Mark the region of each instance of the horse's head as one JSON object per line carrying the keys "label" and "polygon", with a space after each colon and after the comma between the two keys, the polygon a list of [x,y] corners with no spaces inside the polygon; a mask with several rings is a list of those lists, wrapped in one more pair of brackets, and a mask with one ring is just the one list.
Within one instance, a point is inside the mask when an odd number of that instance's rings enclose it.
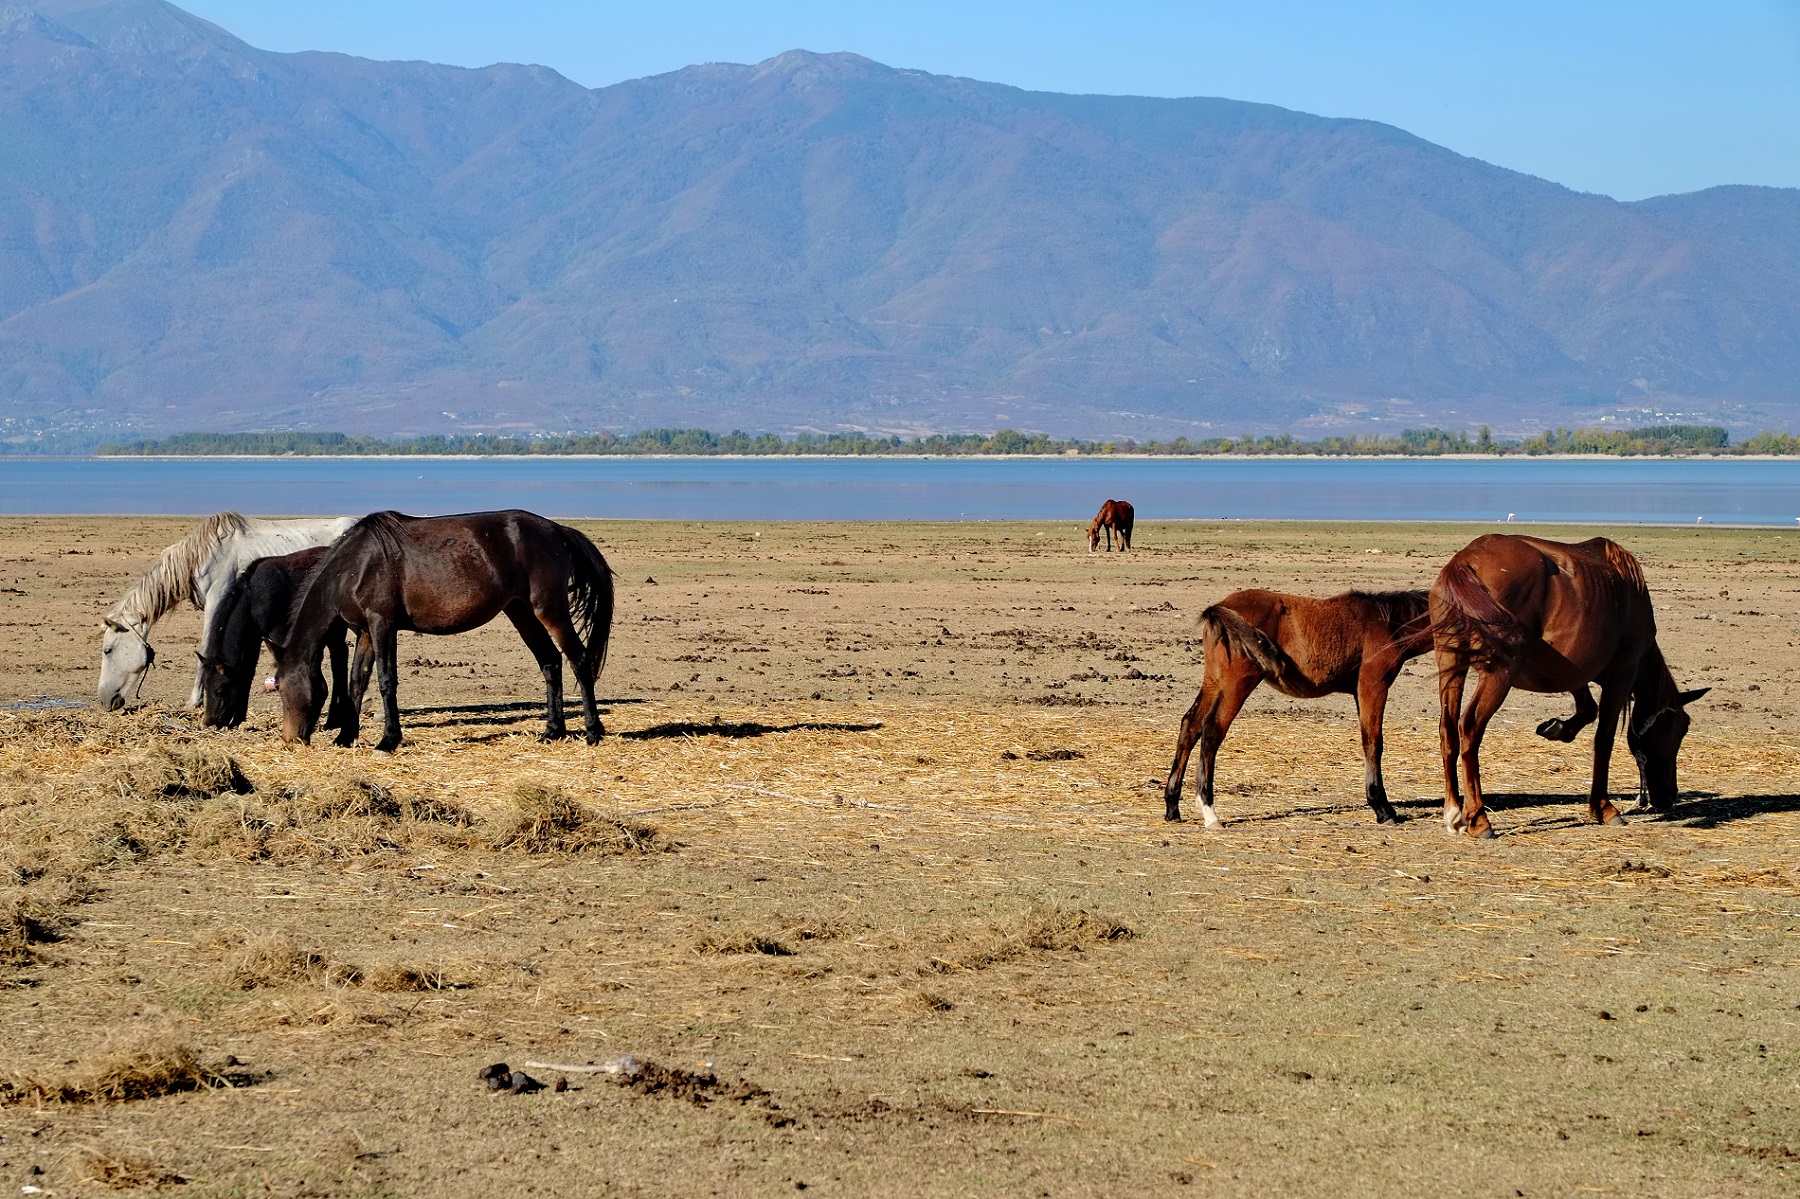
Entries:
{"label": "horse's head", "polygon": [[1684,707],[1707,693],[1710,687],[1676,692],[1671,681],[1658,698],[1649,701],[1634,696],[1626,730],[1628,746],[1637,763],[1641,782],[1653,809],[1664,810],[1672,806],[1678,796],[1677,773],[1677,754],[1691,723]]}
{"label": "horse's head", "polygon": [[155,652],[144,634],[148,631],[109,615],[103,622],[102,657],[98,690],[99,705],[106,710],[116,710],[126,706],[128,690],[134,695],[141,689],[144,678],[155,660]]}
{"label": "horse's head", "polygon": [[327,692],[326,680],[320,664],[316,659],[309,662],[290,661],[289,655],[284,651],[277,654],[277,681],[282,703],[282,733],[284,741],[290,744],[300,742],[309,744],[323,708]]}
{"label": "horse's head", "polygon": [[202,708],[202,725],[209,727],[237,727],[248,715],[249,675],[242,679],[234,679],[224,661],[196,652],[200,665],[199,675],[203,699]]}
{"label": "horse's head", "polygon": [[1098,517],[1087,527],[1086,531],[1090,549],[1090,554],[1096,553],[1100,539],[1102,523],[1101,518]]}

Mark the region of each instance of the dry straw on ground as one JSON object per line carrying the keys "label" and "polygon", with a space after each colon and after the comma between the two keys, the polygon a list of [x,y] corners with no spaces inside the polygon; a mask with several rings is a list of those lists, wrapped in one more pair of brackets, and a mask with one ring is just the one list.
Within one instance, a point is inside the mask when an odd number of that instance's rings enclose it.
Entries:
{"label": "dry straw on ground", "polygon": [[3,1085],[13,1100],[67,1103],[117,1103],[156,1098],[177,1093],[231,1085],[224,1073],[203,1066],[198,1049],[176,1033],[162,1031],[120,1037],[110,1042],[90,1056],[78,1060],[74,1070],[64,1075],[22,1075],[5,1080]]}
{"label": "dry straw on ground", "polygon": [[673,850],[673,844],[662,838],[655,828],[636,822],[605,817],[573,799],[559,789],[536,783],[521,783],[513,790],[513,814],[491,843],[494,849],[512,849],[534,854],[547,853],[645,854]]}

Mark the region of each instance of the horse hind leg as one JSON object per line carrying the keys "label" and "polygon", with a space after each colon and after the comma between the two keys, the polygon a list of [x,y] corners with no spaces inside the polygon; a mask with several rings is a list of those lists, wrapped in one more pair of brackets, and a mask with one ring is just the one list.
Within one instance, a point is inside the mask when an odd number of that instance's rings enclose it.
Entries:
{"label": "horse hind leg", "polygon": [[1480,748],[1486,728],[1510,691],[1513,671],[1506,670],[1500,673],[1480,673],[1460,722],[1463,773],[1468,792],[1461,809],[1461,830],[1474,837],[1490,838],[1495,835],[1485,809],[1480,777]]}
{"label": "horse hind leg", "polygon": [[1584,686],[1571,692],[1575,705],[1575,712],[1568,718],[1550,718],[1540,723],[1535,730],[1540,737],[1563,743],[1572,742],[1582,729],[1594,720],[1598,709],[1588,687]]}
{"label": "horse hind leg", "polygon": [[516,601],[504,611],[537,662],[546,687],[546,726],[544,736],[545,740],[558,740],[567,735],[563,709],[562,658],[555,641],[533,608],[526,601]]}
{"label": "horse hind leg", "polygon": [[1458,779],[1458,768],[1461,752],[1458,724],[1468,668],[1452,652],[1440,652],[1437,656],[1440,703],[1440,741],[1445,796],[1443,818],[1447,831],[1453,834],[1461,831],[1462,803]]}
{"label": "horse hind leg", "polygon": [[1217,751],[1239,710],[1261,680],[1261,675],[1253,669],[1236,669],[1228,666],[1220,678],[1209,674],[1198,697],[1184,718],[1178,740],[1177,753],[1165,786],[1165,820],[1180,820],[1179,796],[1189,756],[1197,743],[1200,750],[1197,787],[1204,825],[1210,829],[1223,826],[1214,806],[1214,782]]}

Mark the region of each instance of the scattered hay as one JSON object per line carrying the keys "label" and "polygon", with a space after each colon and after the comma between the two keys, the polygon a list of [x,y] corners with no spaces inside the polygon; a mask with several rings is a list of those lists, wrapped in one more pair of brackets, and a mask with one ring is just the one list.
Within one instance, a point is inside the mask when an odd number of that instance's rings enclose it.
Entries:
{"label": "scattered hay", "polygon": [[101,790],[115,790],[123,797],[204,800],[223,794],[247,795],[256,790],[234,758],[213,747],[163,738],[123,761],[104,768],[97,782]]}
{"label": "scattered hay", "polygon": [[669,851],[676,847],[651,826],[605,817],[574,800],[560,790],[533,783],[522,783],[513,790],[514,812],[509,825],[491,842],[493,849],[517,849],[527,853],[556,852],[614,854],[646,854]]}
{"label": "scattered hay", "polygon": [[1076,749],[1062,748],[1040,749],[1027,751],[1026,758],[1033,761],[1045,762],[1078,760],[1085,759],[1086,755],[1083,751]]}
{"label": "scattered hay", "polygon": [[362,974],[354,967],[333,963],[322,953],[301,949],[282,934],[267,934],[251,940],[228,970],[227,979],[231,986],[245,991],[307,983],[343,986],[361,982]]}
{"label": "scattered hay", "polygon": [[941,1013],[953,1010],[955,1005],[951,1000],[939,993],[931,991],[920,991],[914,995],[914,1001],[925,1010],[936,1013]]}
{"label": "scattered hay", "polygon": [[16,967],[28,966],[37,962],[37,947],[62,941],[67,933],[67,923],[62,913],[33,896],[18,895],[0,905],[0,964]]}
{"label": "scattered hay", "polygon": [[267,804],[253,799],[219,797],[202,806],[191,819],[191,841],[200,848],[217,848],[241,860],[300,858],[331,859],[400,851],[423,839],[435,844],[458,840],[457,833],[473,826],[474,816],[466,809],[445,800],[421,800],[399,795],[383,785],[356,776],[282,785],[271,793]]}
{"label": "scattered hay", "polygon": [[1029,949],[1051,951],[1079,951],[1089,944],[1133,939],[1136,932],[1121,921],[1079,909],[1070,910],[1054,905],[1037,908],[1021,921],[1015,935]]}
{"label": "scattered hay", "polygon": [[120,1155],[94,1148],[90,1148],[82,1152],[84,1172],[87,1178],[110,1189],[127,1190],[164,1187],[189,1183],[190,1179],[176,1172],[161,1167],[147,1157],[131,1154]]}
{"label": "scattered hay", "polygon": [[925,967],[927,972],[944,973],[982,969],[1019,958],[1033,952],[1082,952],[1088,945],[1132,939],[1136,932],[1121,921],[1079,909],[1068,909],[1055,905],[1044,905],[1034,909],[1008,927],[996,928],[993,942],[955,959],[934,956]]}
{"label": "scattered hay", "polygon": [[772,956],[793,956],[796,952],[776,938],[745,931],[709,935],[694,942],[694,952],[703,955],[723,955],[756,954]]}
{"label": "scattered hay", "polygon": [[13,1098],[63,1103],[95,1104],[136,1101],[185,1092],[232,1085],[231,1079],[202,1065],[195,1047],[171,1033],[158,1033],[115,1042],[90,1059],[78,1061],[75,1072],[63,1079],[29,1076],[10,1081],[7,1087]]}
{"label": "scattered hay", "polygon": [[363,984],[371,990],[389,993],[414,993],[457,989],[457,984],[449,982],[443,970],[423,968],[398,962],[386,962],[372,965],[362,977]]}

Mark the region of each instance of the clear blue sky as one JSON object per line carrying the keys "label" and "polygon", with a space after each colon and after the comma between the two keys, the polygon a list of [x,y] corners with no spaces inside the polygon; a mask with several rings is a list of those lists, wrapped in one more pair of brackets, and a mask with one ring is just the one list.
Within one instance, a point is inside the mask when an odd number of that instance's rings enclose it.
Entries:
{"label": "clear blue sky", "polygon": [[1349,0],[955,0],[658,0],[629,3],[556,0],[191,0],[182,5],[256,45],[273,50],[327,49],[384,59],[407,58],[473,66],[505,61],[545,64],[591,87],[707,61],[756,62],[787,49],[850,50],[892,65],[1055,91],[1175,96],[1208,95],[1267,102],[1315,113],[1380,119],[1474,157],[1624,200],[1733,182],[1800,187],[1800,0],[1508,0],[1396,3]]}

